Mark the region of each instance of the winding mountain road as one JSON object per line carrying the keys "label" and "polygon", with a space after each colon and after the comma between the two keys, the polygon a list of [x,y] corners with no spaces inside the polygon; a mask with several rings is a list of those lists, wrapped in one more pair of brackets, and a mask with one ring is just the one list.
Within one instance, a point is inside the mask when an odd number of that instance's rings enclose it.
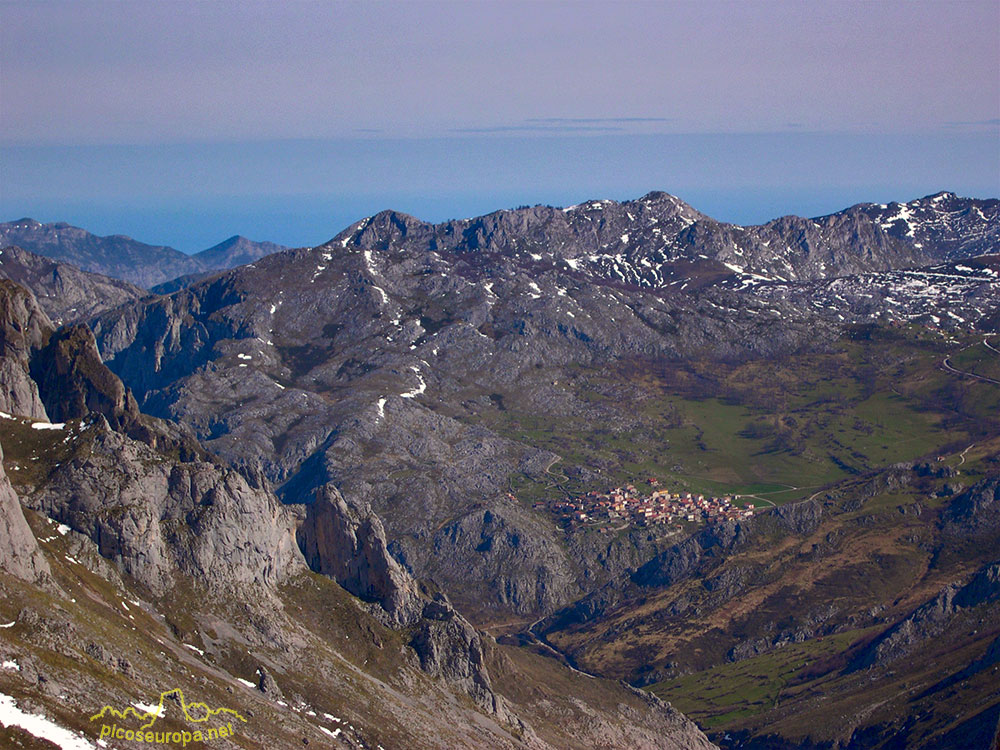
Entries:
{"label": "winding mountain road", "polygon": [[[970,377],[979,380],[997,385],[1000,385],[1000,380],[998,380],[955,368],[950,361],[950,356],[946,356],[942,361],[942,366],[945,370],[954,374]],[[986,347],[995,352],[1000,353],[1000,351],[989,344],[988,339],[984,337],[982,342]],[[972,344],[961,349],[959,353],[963,352],[977,344]]]}
{"label": "winding mountain road", "polygon": [[960,456],[960,460],[959,465],[964,465],[966,459],[965,457],[968,451],[973,447],[974,447],[975,443],[971,444],[959,454]]}
{"label": "winding mountain road", "polygon": [[957,375],[969,377],[986,382],[998,385],[1000,385],[1000,380],[998,380],[983,376],[971,372],[955,369],[950,363],[950,357],[946,357],[942,361],[943,368],[947,371]]}

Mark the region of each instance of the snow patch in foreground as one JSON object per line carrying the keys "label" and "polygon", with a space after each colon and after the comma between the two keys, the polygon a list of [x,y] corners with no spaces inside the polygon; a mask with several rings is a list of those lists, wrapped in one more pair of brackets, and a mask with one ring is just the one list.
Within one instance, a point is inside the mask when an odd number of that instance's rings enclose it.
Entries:
{"label": "snow patch in foreground", "polygon": [[159,704],[146,704],[141,702],[134,702],[130,705],[149,716],[155,716],[159,718],[163,717],[165,713],[165,708]]}
{"label": "snow patch in foreground", "polygon": [[17,726],[38,738],[46,740],[55,744],[63,750],[94,750],[95,745],[70,730],[55,723],[42,714],[29,714],[18,708],[13,697],[0,693],[0,724],[6,727]]}

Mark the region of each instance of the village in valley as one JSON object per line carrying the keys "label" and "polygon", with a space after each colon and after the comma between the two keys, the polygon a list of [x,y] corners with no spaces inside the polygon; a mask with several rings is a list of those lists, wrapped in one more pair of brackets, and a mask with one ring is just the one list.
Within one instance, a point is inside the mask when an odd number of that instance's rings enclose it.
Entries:
{"label": "village in valley", "polygon": [[535,503],[533,508],[552,512],[568,526],[593,525],[604,531],[619,530],[627,527],[690,522],[698,523],[745,519],[754,516],[755,504],[747,504],[742,507],[733,504],[740,496],[711,497],[700,494],[659,489],[659,481],[653,477],[646,481],[652,490],[650,495],[641,496],[639,490],[631,484],[615,488],[605,493],[591,491],[579,497]]}

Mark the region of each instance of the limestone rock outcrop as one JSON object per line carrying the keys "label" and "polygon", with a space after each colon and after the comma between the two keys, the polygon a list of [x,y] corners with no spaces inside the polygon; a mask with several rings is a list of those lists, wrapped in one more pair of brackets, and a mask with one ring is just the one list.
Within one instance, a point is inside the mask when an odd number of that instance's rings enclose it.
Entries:
{"label": "limestone rock outcrop", "polygon": [[0,411],[43,421],[49,420],[39,395],[37,385],[31,378],[29,370],[32,351],[42,345],[52,330],[52,323],[38,305],[33,295],[21,286],[4,279],[0,279]]}
{"label": "limestone rock outcrop", "polygon": [[20,502],[7,477],[3,467],[3,453],[0,447],[0,568],[16,577],[30,581],[36,581],[51,574],[49,568],[40,550],[36,539],[24,516]]}
{"label": "limestone rock outcrop", "polygon": [[314,502],[307,507],[306,518],[298,533],[300,546],[311,569],[332,578],[352,594],[379,605],[390,623],[396,626],[406,626],[418,619],[422,609],[416,585],[411,577],[388,552],[382,523],[369,507],[350,508],[337,488],[328,483],[317,490]]}

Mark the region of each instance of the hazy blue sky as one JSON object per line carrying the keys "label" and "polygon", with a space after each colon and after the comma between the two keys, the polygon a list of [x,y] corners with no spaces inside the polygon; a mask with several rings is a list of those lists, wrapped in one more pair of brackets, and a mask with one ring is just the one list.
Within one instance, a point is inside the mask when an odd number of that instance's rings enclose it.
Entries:
{"label": "hazy blue sky", "polygon": [[66,220],[100,233],[120,232],[193,252],[235,233],[290,244],[318,244],[363,215],[391,206],[434,221],[527,203],[569,204],[596,197],[630,198],[656,188],[672,192],[717,218],[749,223],[786,213],[819,214],[865,200],[905,200],[942,189],[989,198],[1000,194],[1000,4],[994,1],[836,2],[507,2],[399,3],[215,2],[0,2],[0,219]]}

